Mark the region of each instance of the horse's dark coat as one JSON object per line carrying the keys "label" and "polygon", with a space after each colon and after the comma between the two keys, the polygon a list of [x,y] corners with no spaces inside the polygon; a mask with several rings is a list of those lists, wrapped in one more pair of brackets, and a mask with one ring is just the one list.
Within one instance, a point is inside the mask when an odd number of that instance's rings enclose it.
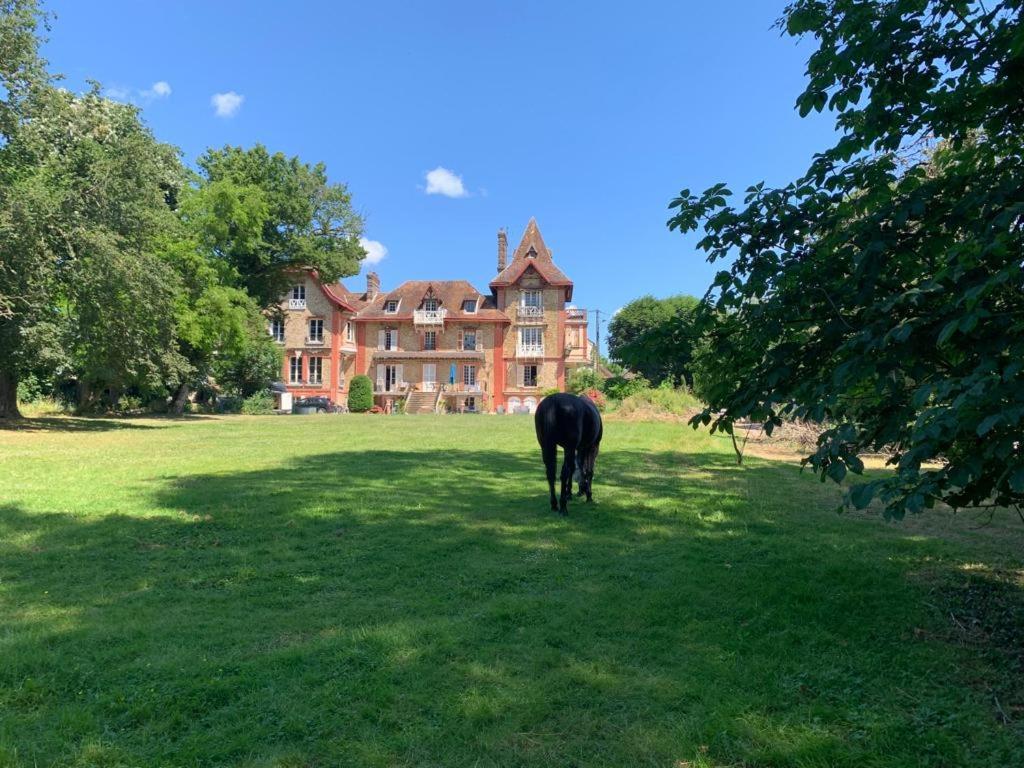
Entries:
{"label": "horse's dark coat", "polygon": [[[592,483],[595,463],[603,433],[603,427],[599,410],[589,398],[565,393],[558,393],[544,398],[539,405],[535,414],[535,424],[538,441],[541,447],[549,485],[551,508],[559,511],[563,515],[567,514],[567,501],[572,495],[572,482],[574,471],[579,471],[579,493],[586,495],[588,502],[592,500]],[[564,449],[560,495],[556,501],[554,487],[558,445]]]}

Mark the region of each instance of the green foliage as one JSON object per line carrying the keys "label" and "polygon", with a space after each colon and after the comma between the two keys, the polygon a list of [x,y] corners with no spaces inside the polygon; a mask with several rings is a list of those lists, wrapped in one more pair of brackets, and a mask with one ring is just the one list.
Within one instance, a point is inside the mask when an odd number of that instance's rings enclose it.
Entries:
{"label": "green foliage", "polygon": [[268,415],[274,413],[275,405],[275,399],[272,393],[266,390],[255,393],[245,398],[241,405],[241,413],[249,415]]}
{"label": "green foliage", "polygon": [[618,375],[604,381],[604,392],[611,400],[623,400],[631,395],[638,394],[649,388],[650,386],[649,382],[641,376],[636,376],[629,378],[624,376]]}
{"label": "green foliage", "polygon": [[768,432],[786,417],[836,422],[820,436],[818,450],[806,459],[825,480],[863,472],[862,451],[885,451],[896,471],[857,487],[846,500],[859,509],[880,498],[887,516],[899,517],[944,502],[956,507],[1024,504],[1024,295],[1022,203],[1024,196],[1024,123],[1019,2],[949,3],[937,1],[848,3],[841,0],[798,0],[789,5],[781,23],[791,35],[813,35],[819,49],[809,59],[807,88],[797,101],[800,112],[833,110],[841,136],[833,147],[817,155],[804,176],[779,190],[758,184],[747,189],[740,208],[728,203],[732,193],[721,183],[696,196],[685,189],[672,204],[671,229],[704,229],[700,245],[712,262],[725,261],[706,299],[715,312],[706,355],[726,373],[701,385],[709,406],[695,421],[726,431],[740,417],[764,421]]}
{"label": "green foliage", "polygon": [[673,387],[669,381],[657,387],[648,387],[630,394],[621,401],[615,411],[620,416],[639,420],[656,419],[668,416],[675,418],[690,416],[703,405],[686,387]]}
{"label": "green foliage", "polygon": [[214,253],[239,287],[244,288],[263,309],[277,304],[289,281],[288,272],[297,268],[313,267],[326,283],[357,273],[365,253],[359,243],[363,222],[352,208],[350,195],[344,185],[329,183],[324,164],[311,165],[280,153],[271,154],[262,144],[249,149],[234,147],[206,151],[198,160],[202,178],[197,190],[183,202],[184,216],[197,233],[203,245]]}
{"label": "green foliage", "polygon": [[42,383],[36,375],[30,373],[20,378],[17,385],[17,398],[20,403],[33,403],[39,401],[44,395],[43,387]]}
{"label": "green foliage", "polygon": [[562,392],[561,388],[555,387],[551,387],[542,391],[542,397],[546,397],[554,394],[558,394]]}
{"label": "green foliage", "polygon": [[599,374],[589,367],[579,367],[574,370],[567,379],[566,386],[567,391],[576,394],[592,389],[599,390],[603,388],[604,381]]}
{"label": "green foliage", "polygon": [[348,407],[351,412],[358,413],[369,411],[373,406],[373,383],[369,376],[363,375],[357,375],[352,378],[349,386],[348,401]]}
{"label": "green foliage", "polygon": [[657,385],[667,379],[673,382],[692,381],[690,364],[693,348],[698,336],[694,326],[694,312],[700,301],[692,296],[679,295],[661,299],[648,295],[632,301],[615,314],[609,324],[609,352],[612,359]]}

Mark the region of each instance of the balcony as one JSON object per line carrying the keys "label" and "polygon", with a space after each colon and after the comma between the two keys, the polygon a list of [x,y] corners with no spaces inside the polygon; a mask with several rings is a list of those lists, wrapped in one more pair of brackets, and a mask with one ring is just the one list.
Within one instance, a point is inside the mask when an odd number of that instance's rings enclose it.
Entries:
{"label": "balcony", "polygon": [[585,321],[587,318],[587,310],[573,307],[571,307],[566,309],[566,319],[572,321]]}
{"label": "balcony", "polygon": [[290,298],[288,301],[288,310],[302,310],[306,309],[307,305],[306,299],[302,299]]}
{"label": "balcony", "polygon": [[542,306],[518,305],[516,315],[519,320],[525,320],[540,321],[544,319],[544,311]]}
{"label": "balcony", "polygon": [[447,313],[447,309],[439,309],[435,310],[414,310],[414,325],[421,326],[436,326],[443,325]]}
{"label": "balcony", "polygon": [[320,347],[324,346],[325,342],[323,337],[316,338],[308,337],[305,340],[305,346],[310,347]]}
{"label": "balcony", "polygon": [[516,351],[516,356],[521,358],[544,357],[544,344],[518,344]]}

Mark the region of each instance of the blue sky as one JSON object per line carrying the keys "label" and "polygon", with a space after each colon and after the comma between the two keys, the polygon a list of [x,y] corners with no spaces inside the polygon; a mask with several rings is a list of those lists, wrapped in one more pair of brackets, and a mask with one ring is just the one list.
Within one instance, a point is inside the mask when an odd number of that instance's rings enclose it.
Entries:
{"label": "blue sky", "polygon": [[72,88],[97,79],[113,94],[136,101],[159,139],[179,146],[190,163],[208,146],[265,144],[271,149],[326,163],[331,179],[347,183],[366,222],[366,236],[388,250],[376,268],[386,289],[403,279],[466,278],[484,290],[495,269],[496,229],[507,226],[512,247],[534,215],[557,262],[575,282],[577,304],[610,312],[643,293],[702,295],[715,271],[694,248],[697,238],[667,231],[667,204],[681,188],[701,189],[723,180],[739,191],[758,180],[781,184],[798,175],[834,135],[831,117],[798,118],[794,108],[810,46],[780,36],[773,26],[784,0],[730,0],[674,2],[305,2],[50,0],[45,6],[56,14],[45,54]]}

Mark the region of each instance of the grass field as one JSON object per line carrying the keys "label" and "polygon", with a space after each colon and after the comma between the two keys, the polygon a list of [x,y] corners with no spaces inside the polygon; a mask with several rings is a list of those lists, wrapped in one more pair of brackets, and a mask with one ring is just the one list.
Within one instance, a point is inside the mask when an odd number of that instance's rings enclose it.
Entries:
{"label": "grass field", "polygon": [[591,507],[574,501],[567,520],[551,515],[531,421],[517,417],[194,417],[183,421],[44,419],[0,434],[0,765],[7,766],[798,766],[1024,766],[1024,689],[1021,682],[1021,523],[1001,518],[979,529],[976,519],[937,512],[899,526],[834,511],[839,493],[787,463],[753,459],[737,468],[727,443],[676,424],[608,422]]}

